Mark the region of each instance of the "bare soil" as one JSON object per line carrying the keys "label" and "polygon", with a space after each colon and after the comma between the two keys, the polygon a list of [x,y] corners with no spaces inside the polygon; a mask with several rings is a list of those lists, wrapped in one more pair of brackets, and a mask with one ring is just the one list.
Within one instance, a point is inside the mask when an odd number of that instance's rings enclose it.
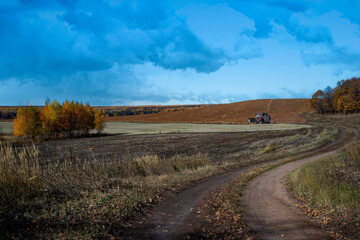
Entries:
{"label": "bare soil", "polygon": [[295,135],[299,137],[281,145],[284,149],[289,148],[288,144],[300,146],[315,141],[320,132],[324,129],[321,128],[312,128],[313,133],[312,136],[306,136],[308,129],[304,129],[281,131],[251,132],[237,133],[177,133],[123,136],[110,136],[87,138],[55,140],[37,143],[36,146],[40,153],[39,157],[44,162],[51,161],[55,161],[71,157],[76,157],[81,159],[88,158],[105,159],[117,157],[120,161],[123,158],[130,158],[148,155],[157,155],[160,157],[170,157],[177,154],[192,155],[195,153],[201,153],[208,154],[212,161],[218,163],[226,161],[244,162],[252,155],[260,149],[265,148],[269,141],[281,141],[286,139],[290,139]]}
{"label": "bare soil", "polygon": [[303,115],[313,111],[311,108],[309,99],[264,99],[260,100],[256,100],[233,103],[227,104],[209,105],[199,108],[175,112],[152,114],[126,116],[106,118],[107,121],[138,122],[176,123],[215,123],[246,124],[249,117],[254,118],[257,113],[262,112],[268,112],[271,116],[271,121],[274,123],[298,123],[305,122],[306,120]]}

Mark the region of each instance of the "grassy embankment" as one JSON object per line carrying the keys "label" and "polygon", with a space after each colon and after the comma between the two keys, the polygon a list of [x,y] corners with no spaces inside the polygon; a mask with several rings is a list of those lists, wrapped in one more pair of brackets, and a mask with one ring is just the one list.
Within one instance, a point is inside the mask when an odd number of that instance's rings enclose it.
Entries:
{"label": "grassy embankment", "polygon": [[344,152],[331,157],[325,158],[306,165],[298,169],[290,174],[289,180],[291,187],[295,194],[301,201],[300,207],[310,216],[316,218],[322,223],[323,227],[333,232],[337,231],[334,236],[339,239],[342,235],[351,239],[360,239],[360,142],[347,146]]}

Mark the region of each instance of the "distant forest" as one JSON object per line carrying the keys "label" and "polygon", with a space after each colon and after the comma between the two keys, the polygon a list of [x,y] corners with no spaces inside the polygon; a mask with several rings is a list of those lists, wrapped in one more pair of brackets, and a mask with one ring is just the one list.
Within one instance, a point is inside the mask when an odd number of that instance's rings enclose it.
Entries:
{"label": "distant forest", "polygon": [[[186,110],[190,109],[199,108],[206,105],[172,105],[170,106],[112,106],[92,107],[96,110],[100,110],[104,117],[112,117],[123,116],[134,115],[151,114],[163,112],[170,112]],[[18,107],[8,106],[0,107],[0,119],[7,120],[15,119],[16,117]],[[41,106],[35,106],[40,110],[44,107]]]}
{"label": "distant forest", "polygon": [[177,105],[161,106],[157,106],[153,105],[155,106],[128,106],[100,107],[94,107],[94,109],[99,110],[101,110],[105,117],[112,117],[123,116],[134,115],[151,114],[165,112],[171,112],[180,111],[198,108],[205,106],[203,105]]}
{"label": "distant forest", "polygon": [[360,78],[351,78],[353,79],[342,80],[337,82],[337,86],[334,88],[328,87],[324,90],[319,90],[313,94],[312,98],[310,101],[311,106],[318,112],[323,114],[326,113],[337,113],[337,112],[346,114],[351,113],[360,112]]}

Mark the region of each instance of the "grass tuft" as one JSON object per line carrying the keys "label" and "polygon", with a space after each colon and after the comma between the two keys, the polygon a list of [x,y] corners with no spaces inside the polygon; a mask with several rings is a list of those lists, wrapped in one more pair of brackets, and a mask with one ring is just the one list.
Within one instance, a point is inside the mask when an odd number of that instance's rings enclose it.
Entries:
{"label": "grass tuft", "polygon": [[281,144],[272,142],[268,144],[267,144],[264,149],[263,148],[260,152],[260,154],[269,153],[274,151],[280,148],[281,148]]}

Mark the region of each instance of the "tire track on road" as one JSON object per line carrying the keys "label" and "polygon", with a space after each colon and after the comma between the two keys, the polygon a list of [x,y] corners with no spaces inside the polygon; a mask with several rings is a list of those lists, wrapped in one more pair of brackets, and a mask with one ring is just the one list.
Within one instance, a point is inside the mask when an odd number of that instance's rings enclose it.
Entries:
{"label": "tire track on road", "polygon": [[[242,201],[244,208],[244,218],[249,228],[250,232],[255,235],[257,239],[331,239],[326,233],[310,222],[299,210],[295,205],[289,193],[286,188],[288,175],[294,170],[302,166],[307,163],[338,153],[343,150],[344,146],[337,149],[330,150],[326,147],[321,149],[322,153],[317,155],[282,165],[259,176],[250,182],[243,194]],[[345,139],[345,131],[342,129],[342,138],[329,146],[333,147]],[[355,138],[358,138],[358,133],[354,130]]]}
{"label": "tire track on road", "polygon": [[[125,239],[180,239],[187,234],[190,228],[187,221],[193,212],[192,209],[194,209],[200,204],[203,199],[215,189],[220,187],[230,182],[233,178],[242,173],[259,166],[273,162],[276,162],[280,160],[272,161],[260,163],[236,169],[214,176],[206,178],[182,191],[177,193],[169,193],[158,205],[154,206],[149,215],[140,222],[136,224],[122,236]],[[304,153],[312,153],[326,150],[343,141],[345,137],[345,131],[341,130],[338,140],[326,145],[326,146],[319,149],[309,151]]]}

